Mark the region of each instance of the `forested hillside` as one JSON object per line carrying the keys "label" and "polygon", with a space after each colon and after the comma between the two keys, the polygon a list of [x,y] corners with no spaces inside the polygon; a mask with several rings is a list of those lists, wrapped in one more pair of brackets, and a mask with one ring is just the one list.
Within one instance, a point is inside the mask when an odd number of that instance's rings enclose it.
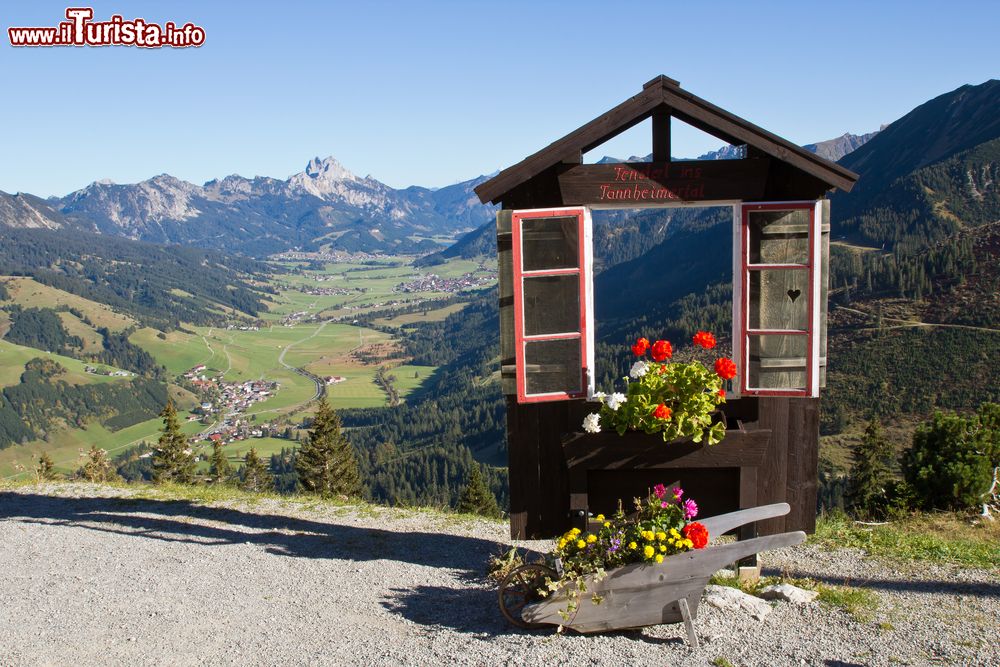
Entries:
{"label": "forested hillside", "polygon": [[419,324],[408,331],[404,343],[415,364],[440,365],[439,370],[400,407],[345,411],[342,415],[349,438],[359,451],[363,478],[368,479],[371,497],[384,501],[454,506],[476,460],[485,463],[485,480],[506,507],[506,468],[506,459],[503,398],[496,378],[499,349],[499,328],[495,290],[487,290],[479,294],[471,304],[440,322]]}
{"label": "forested hillside", "polygon": [[120,312],[129,314],[143,324],[166,330],[177,327],[180,323],[211,324],[225,321],[224,307],[234,310],[237,316],[254,317],[264,309],[262,298],[272,289],[253,279],[275,270],[255,261],[190,247],[162,246],[68,230],[20,229],[0,229],[0,276],[30,276],[38,282],[107,305]]}

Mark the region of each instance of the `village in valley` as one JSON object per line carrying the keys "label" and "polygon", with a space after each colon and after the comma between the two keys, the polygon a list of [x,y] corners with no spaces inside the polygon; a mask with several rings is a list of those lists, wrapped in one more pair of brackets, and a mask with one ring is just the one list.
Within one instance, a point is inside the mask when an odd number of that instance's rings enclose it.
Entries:
{"label": "village in valley", "polygon": [[183,379],[194,389],[201,400],[188,417],[187,421],[200,421],[210,427],[189,439],[194,444],[206,442],[228,444],[238,440],[253,438],[274,437],[280,430],[270,423],[256,423],[256,415],[249,417],[243,416],[251,406],[267,399],[280,389],[279,382],[263,380],[251,380],[240,382],[227,382],[220,376],[206,374],[207,366],[200,363],[183,374]]}

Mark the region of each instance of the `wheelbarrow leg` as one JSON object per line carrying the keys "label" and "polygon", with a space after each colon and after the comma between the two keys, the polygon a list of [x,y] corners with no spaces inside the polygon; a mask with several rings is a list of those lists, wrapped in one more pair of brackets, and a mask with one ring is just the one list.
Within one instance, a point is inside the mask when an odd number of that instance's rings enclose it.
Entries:
{"label": "wheelbarrow leg", "polygon": [[678,601],[678,605],[687,633],[689,646],[695,649],[699,648],[699,641],[695,632],[694,623],[689,608],[688,603],[686,598],[682,598]]}

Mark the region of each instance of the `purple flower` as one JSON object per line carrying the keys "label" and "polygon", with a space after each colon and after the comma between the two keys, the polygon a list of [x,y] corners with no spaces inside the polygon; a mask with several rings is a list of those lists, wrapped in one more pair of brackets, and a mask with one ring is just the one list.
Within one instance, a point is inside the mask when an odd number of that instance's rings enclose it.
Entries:
{"label": "purple flower", "polygon": [[698,513],[698,507],[696,503],[692,499],[688,499],[683,502],[684,511],[684,515],[685,519],[690,519],[695,517]]}
{"label": "purple flower", "polygon": [[608,550],[609,553],[613,553],[617,551],[620,547],[621,543],[621,538],[612,538],[610,541],[610,546]]}
{"label": "purple flower", "polygon": [[657,484],[652,491],[657,498],[662,499],[666,495],[667,489],[663,484]]}

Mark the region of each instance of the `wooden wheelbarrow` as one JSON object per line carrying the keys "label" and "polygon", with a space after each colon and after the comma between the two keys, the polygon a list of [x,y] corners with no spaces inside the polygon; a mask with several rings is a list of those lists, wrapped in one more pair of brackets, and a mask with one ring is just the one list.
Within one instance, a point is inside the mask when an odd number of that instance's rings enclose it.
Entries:
{"label": "wooden wheelbarrow", "polygon": [[[684,622],[691,647],[699,646],[694,626],[700,600],[709,579],[716,571],[741,559],[766,550],[797,545],[805,540],[805,532],[797,531],[722,544],[712,544],[714,540],[726,532],[753,522],[785,515],[791,510],[786,502],[737,511],[701,520],[709,533],[709,542],[705,548],[678,553],[668,557],[658,564],[632,564],[608,571],[603,579],[595,582],[592,574],[586,577],[586,592],[579,595],[576,609],[566,620],[558,613],[567,609],[571,599],[565,586],[544,598],[537,592],[545,587],[546,579],[557,580],[559,576],[555,569],[539,564],[524,565],[510,572],[500,584],[499,601],[502,614],[517,626],[527,628],[562,626],[581,633],[622,630],[666,623]],[[600,604],[594,604],[591,598],[595,594],[604,598]]]}

